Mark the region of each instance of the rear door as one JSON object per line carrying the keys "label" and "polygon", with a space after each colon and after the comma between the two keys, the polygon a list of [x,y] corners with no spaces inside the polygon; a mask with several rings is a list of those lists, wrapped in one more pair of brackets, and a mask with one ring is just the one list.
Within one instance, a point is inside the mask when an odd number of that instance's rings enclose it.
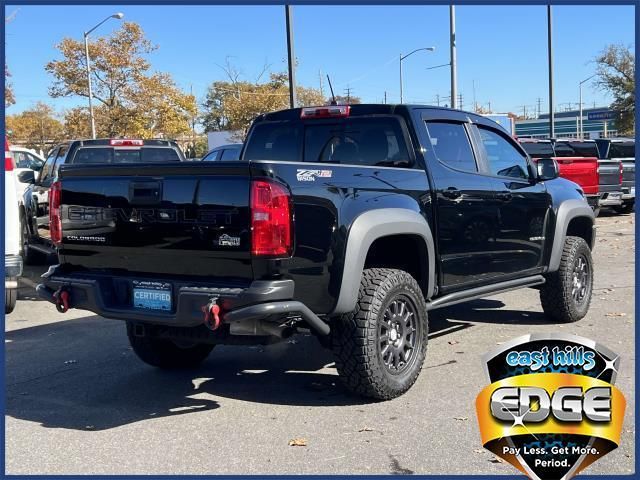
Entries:
{"label": "rear door", "polygon": [[526,272],[534,273],[541,269],[543,253],[547,235],[551,199],[546,190],[544,183],[535,181],[526,155],[513,139],[499,129],[483,125],[478,125],[473,127],[477,134],[476,138],[479,142],[479,150],[494,186],[498,203],[498,220],[495,232],[495,255],[493,265],[494,270],[502,276],[509,276]]}
{"label": "rear door", "polygon": [[68,149],[68,145],[62,145],[56,147],[52,150],[43,167],[37,182],[32,190],[35,209],[35,226],[37,230],[38,237],[45,239],[50,239],[49,228],[49,192],[51,185],[56,178],[60,163],[64,160],[64,157]]}
{"label": "rear door", "polygon": [[480,159],[471,142],[471,126],[466,115],[452,112],[447,120],[442,120],[442,112],[423,110],[422,121],[426,128],[427,138],[423,143],[426,147],[425,155],[435,188],[436,196],[437,247],[441,262],[439,283],[442,293],[483,281],[500,273],[494,268],[498,214],[498,204],[495,196],[493,179],[480,173]]}

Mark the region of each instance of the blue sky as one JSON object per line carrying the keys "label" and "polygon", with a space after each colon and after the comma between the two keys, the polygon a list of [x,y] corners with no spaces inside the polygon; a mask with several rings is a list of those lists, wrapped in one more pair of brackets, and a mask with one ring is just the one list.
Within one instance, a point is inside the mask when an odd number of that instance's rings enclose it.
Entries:
{"label": "blue sky", "polygon": [[[49,101],[58,111],[87,102],[84,98],[48,99],[47,90],[53,79],[44,71],[44,64],[59,56],[55,46],[65,35],[81,39],[83,30],[91,27],[109,14],[122,11],[126,20],[139,23],[150,40],[160,47],[149,57],[154,70],[169,72],[185,91],[192,87],[199,100],[203,99],[208,83],[226,77],[221,67],[227,56],[248,80],[254,80],[267,62],[273,71],[286,70],[286,47],[284,6],[15,6],[5,7],[7,16],[17,10],[13,19],[6,27],[6,56],[17,101],[6,113],[15,113],[30,107],[37,101]],[[447,67],[431,70],[425,68],[449,62],[449,15],[447,6],[295,6],[294,11],[295,52],[299,62],[298,83],[305,86],[319,86],[319,71],[330,74],[337,94],[349,87],[366,102],[381,102],[386,89],[389,102],[399,101],[398,55],[420,47],[436,46],[434,53],[418,52],[403,62],[405,102],[434,103],[437,95],[449,96],[449,71]],[[541,97],[542,112],[547,111],[546,6],[457,6],[458,89],[466,109],[472,109],[475,83],[475,101],[486,106],[490,101],[493,111],[522,112],[524,104],[531,113]],[[562,110],[570,102],[577,107],[579,82],[594,73],[593,57],[609,43],[634,44],[634,6],[555,6],[554,25],[556,108]],[[583,90],[585,104],[603,106],[611,100],[588,82]],[[118,27],[118,20],[111,20],[94,33],[103,36]]]}

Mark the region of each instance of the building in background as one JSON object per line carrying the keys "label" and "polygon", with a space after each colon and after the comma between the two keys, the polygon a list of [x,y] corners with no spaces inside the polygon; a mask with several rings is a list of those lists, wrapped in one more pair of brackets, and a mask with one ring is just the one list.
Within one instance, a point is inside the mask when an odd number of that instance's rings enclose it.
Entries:
{"label": "building in background", "polygon": [[209,151],[219,146],[236,143],[240,141],[237,139],[242,138],[243,131],[238,130],[236,131],[213,131],[207,132],[208,149]]}
{"label": "building in background", "polygon": [[[617,133],[614,123],[617,113],[606,107],[599,108],[593,108],[583,109],[582,113],[583,123],[583,139],[589,139],[616,137]],[[542,114],[537,119],[516,120],[515,125],[515,132],[517,137],[530,138],[549,138],[549,114]],[[554,115],[555,121],[555,136],[559,138],[579,138],[579,110],[571,110],[569,111],[558,112]]]}

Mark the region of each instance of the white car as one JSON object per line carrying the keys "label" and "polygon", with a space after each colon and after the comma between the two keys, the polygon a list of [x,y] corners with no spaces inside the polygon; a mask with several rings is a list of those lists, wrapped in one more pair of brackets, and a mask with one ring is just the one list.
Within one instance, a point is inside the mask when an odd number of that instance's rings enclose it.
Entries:
{"label": "white car", "polygon": [[37,180],[39,173],[45,162],[44,158],[34,151],[23,147],[10,146],[10,150],[14,160],[15,168],[14,172],[17,182],[17,194],[18,202],[22,204],[24,192],[29,183],[25,183],[21,182],[19,177],[22,172],[30,170],[34,172],[34,178]]}
{"label": "white car", "polygon": [[17,183],[15,175],[15,167],[14,160],[10,151],[8,143],[5,137],[5,255],[5,314],[11,313],[15,307],[17,301],[18,277],[22,275],[23,264],[21,254],[19,213],[16,189]]}

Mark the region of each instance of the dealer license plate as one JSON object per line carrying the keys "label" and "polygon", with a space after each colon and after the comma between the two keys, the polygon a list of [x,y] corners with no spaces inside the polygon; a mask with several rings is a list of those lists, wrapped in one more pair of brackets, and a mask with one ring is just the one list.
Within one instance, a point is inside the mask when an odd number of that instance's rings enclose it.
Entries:
{"label": "dealer license plate", "polygon": [[144,281],[133,281],[133,306],[136,308],[151,310],[171,311],[172,306],[171,285],[167,283]]}

